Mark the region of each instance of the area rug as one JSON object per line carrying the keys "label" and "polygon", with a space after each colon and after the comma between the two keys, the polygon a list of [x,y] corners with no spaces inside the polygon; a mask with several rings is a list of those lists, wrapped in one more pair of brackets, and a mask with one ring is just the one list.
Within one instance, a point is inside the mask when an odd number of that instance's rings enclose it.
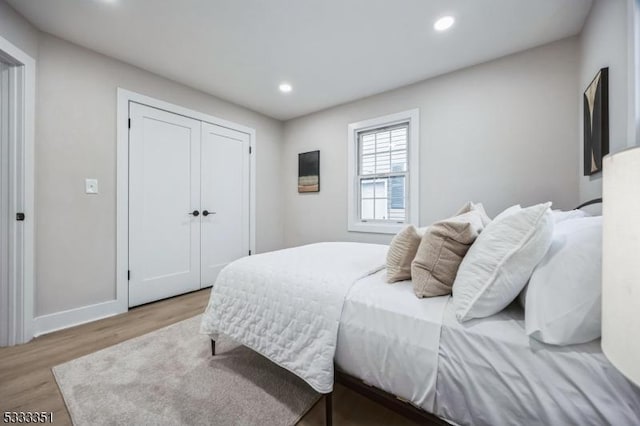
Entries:
{"label": "area rug", "polygon": [[296,423],[321,396],[295,375],[277,366],[258,354],[228,339],[222,338],[216,342],[216,357],[211,356],[210,339],[198,333],[201,316],[195,317],[54,367],[53,372],[75,425],[289,425]]}

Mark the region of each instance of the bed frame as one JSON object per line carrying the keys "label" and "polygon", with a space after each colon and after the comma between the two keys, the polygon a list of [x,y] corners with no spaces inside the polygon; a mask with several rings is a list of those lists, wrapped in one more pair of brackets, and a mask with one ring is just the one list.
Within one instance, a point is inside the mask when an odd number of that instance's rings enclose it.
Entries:
{"label": "bed frame", "polygon": [[[413,421],[426,426],[444,426],[450,424],[432,414],[418,408],[404,399],[381,390],[335,368],[335,382],[340,384],[384,406],[389,409],[398,413]],[[325,414],[326,426],[332,426],[332,393],[324,394],[325,406]],[[211,344],[212,356],[216,356],[215,349],[215,340],[211,339]]]}
{"label": "bed frame", "polygon": [[[402,398],[386,392],[364,382],[335,368],[335,382],[340,384],[390,409],[421,425],[430,426],[450,425],[448,423],[433,414],[418,408],[406,400]],[[327,407],[327,420],[332,415]],[[331,425],[331,421],[329,419],[326,424]]]}
{"label": "bed frame", "polygon": [[581,209],[584,207],[591,206],[589,205],[599,204],[603,202],[602,198],[596,198],[591,200],[590,200],[583,203],[576,207],[575,206],[575,210]]}

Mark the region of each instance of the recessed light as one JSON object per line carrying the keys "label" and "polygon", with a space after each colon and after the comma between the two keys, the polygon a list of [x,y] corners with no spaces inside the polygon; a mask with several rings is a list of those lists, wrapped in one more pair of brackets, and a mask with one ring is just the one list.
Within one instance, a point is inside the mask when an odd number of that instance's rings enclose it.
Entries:
{"label": "recessed light", "polygon": [[284,93],[288,93],[292,91],[292,87],[291,84],[287,83],[281,83],[279,86],[279,90]]}
{"label": "recessed light", "polygon": [[437,31],[444,31],[448,29],[453,25],[455,21],[454,17],[450,16],[446,16],[439,18],[434,24],[434,29]]}

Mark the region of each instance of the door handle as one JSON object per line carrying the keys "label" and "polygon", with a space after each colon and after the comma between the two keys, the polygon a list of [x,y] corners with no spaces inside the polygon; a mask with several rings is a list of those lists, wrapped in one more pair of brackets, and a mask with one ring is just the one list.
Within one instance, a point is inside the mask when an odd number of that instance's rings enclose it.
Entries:
{"label": "door handle", "polygon": [[200,214],[198,210],[194,210],[193,212],[187,214],[192,215],[196,217],[200,215],[198,214]]}
{"label": "door handle", "polygon": [[215,215],[217,213],[215,212],[210,212],[206,210],[205,209],[202,213],[205,217],[211,214],[211,215]]}

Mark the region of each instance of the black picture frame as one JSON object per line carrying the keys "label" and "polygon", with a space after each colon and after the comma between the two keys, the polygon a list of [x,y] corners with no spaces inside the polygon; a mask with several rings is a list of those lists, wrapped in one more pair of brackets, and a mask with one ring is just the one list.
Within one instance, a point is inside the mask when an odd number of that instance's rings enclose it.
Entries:
{"label": "black picture frame", "polygon": [[299,154],[298,163],[298,193],[320,192],[320,151],[316,150]]}
{"label": "black picture frame", "polygon": [[584,176],[589,176],[601,172],[602,168],[602,158],[609,153],[609,116],[608,93],[608,68],[602,68],[598,72],[585,91],[583,95],[584,114],[583,121],[584,165]]}

